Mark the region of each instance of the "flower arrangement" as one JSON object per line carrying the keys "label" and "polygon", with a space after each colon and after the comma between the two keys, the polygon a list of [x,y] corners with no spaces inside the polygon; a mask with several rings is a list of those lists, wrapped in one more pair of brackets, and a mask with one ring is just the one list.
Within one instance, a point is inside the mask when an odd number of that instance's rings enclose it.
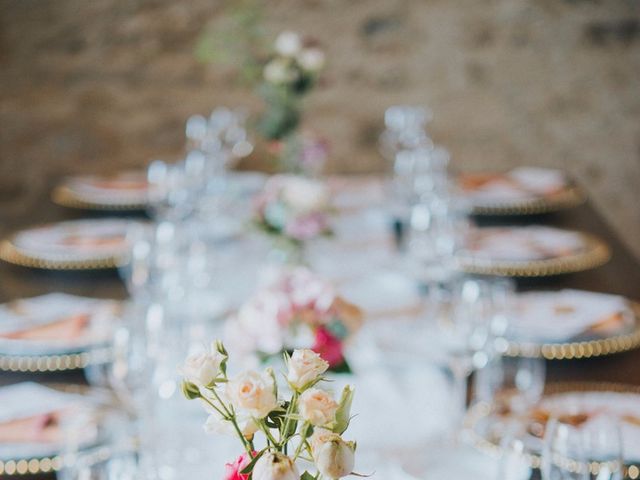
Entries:
{"label": "flower arrangement", "polygon": [[320,72],[324,66],[325,60],[324,52],[310,41],[304,42],[298,34],[290,31],[284,31],[277,36],[272,53],[264,65],[262,81],[258,89],[266,104],[266,109],[261,119],[259,126],[261,132],[268,140],[282,140],[297,130],[301,117],[300,101],[313,87],[317,82]]}
{"label": "flower arrangement", "polygon": [[328,188],[325,184],[319,181],[298,176],[290,175],[274,175],[267,181],[263,190],[254,200],[255,224],[260,230],[272,235],[294,247],[302,248],[305,242],[314,238],[331,233],[328,216],[330,209]]}
{"label": "flower arrangement", "polygon": [[255,356],[264,359],[301,347],[310,348],[321,356],[328,364],[333,371],[348,372],[349,367],[344,355],[344,342],[361,326],[363,314],[359,308],[338,296],[332,285],[305,267],[289,267],[278,270],[270,281],[257,291],[228,321],[226,327],[226,338],[231,351],[246,356]]}
{"label": "flower arrangement", "polygon": [[[210,351],[189,356],[180,370],[184,378],[182,389],[187,399],[201,399],[209,416],[204,426],[207,432],[234,433],[240,440],[245,451],[234,461],[225,465],[225,480],[305,480],[338,479],[353,473],[356,444],[341,438],[349,425],[353,391],[348,385],[337,402],[330,393],[318,387],[329,365],[316,353],[310,350],[296,350],[290,357],[285,355],[287,370],[285,378],[291,394],[286,401],[281,398],[273,369],[259,371],[244,371],[233,377],[227,375],[228,354],[222,342],[215,342]],[[306,467],[301,475],[299,466],[304,462],[315,474],[309,473]],[[262,442],[255,436],[259,432],[265,435]]]}

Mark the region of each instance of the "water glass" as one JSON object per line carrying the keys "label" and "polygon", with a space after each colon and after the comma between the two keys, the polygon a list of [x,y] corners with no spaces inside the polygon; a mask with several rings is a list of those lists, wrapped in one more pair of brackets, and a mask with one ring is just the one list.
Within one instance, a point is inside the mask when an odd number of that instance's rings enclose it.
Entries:
{"label": "water glass", "polygon": [[538,358],[514,358],[499,356],[495,356],[485,367],[477,371],[475,377],[475,392],[476,400],[492,404],[498,414],[509,414],[522,415],[537,403],[542,396],[544,389],[546,368],[544,359]]}
{"label": "water glass", "polygon": [[619,420],[612,416],[602,414],[597,417],[579,425],[564,423],[558,419],[553,419],[548,422],[545,432],[541,471],[543,480],[621,480],[623,476],[623,451],[622,438]]}

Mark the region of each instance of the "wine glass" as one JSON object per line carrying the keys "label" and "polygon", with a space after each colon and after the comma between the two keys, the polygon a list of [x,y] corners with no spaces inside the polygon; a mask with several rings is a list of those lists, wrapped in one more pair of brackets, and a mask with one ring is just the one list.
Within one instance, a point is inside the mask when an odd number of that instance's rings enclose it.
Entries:
{"label": "wine glass", "polygon": [[139,478],[138,462],[136,457],[134,437],[127,417],[115,409],[104,406],[99,410],[77,412],[67,417],[62,426],[65,440],[63,448],[63,462],[61,470],[56,474],[60,480],[133,480]]}
{"label": "wine glass", "polygon": [[501,314],[502,304],[495,299],[502,295],[501,288],[503,284],[493,282],[489,279],[482,279],[464,276],[431,285],[428,293],[430,304],[432,305],[439,345],[442,347],[447,365],[452,375],[457,408],[456,421],[460,424],[466,410],[468,376],[476,369],[486,367],[494,354],[494,337],[492,325],[495,318]]}
{"label": "wine glass", "polygon": [[466,216],[455,208],[455,204],[447,198],[435,196],[425,197],[411,209],[409,224],[410,228],[407,243],[407,254],[406,258],[409,270],[415,279],[428,286],[435,282],[445,281],[455,273],[455,253],[462,244],[468,224]]}
{"label": "wine glass", "polygon": [[394,159],[396,153],[401,150],[431,145],[432,143],[425,130],[426,124],[431,120],[432,116],[431,112],[423,107],[407,105],[396,105],[388,108],[385,112],[384,118],[385,128],[379,139],[380,149],[383,156],[388,159]]}
{"label": "wine glass", "polygon": [[533,475],[532,458],[534,452],[527,440],[526,424],[522,422],[511,422],[505,429],[500,441],[500,455],[497,468],[496,480],[529,480]]}
{"label": "wine glass", "polygon": [[148,167],[147,176],[149,187],[148,195],[149,203],[149,213],[155,220],[177,222],[186,219],[195,211],[202,193],[204,182],[202,174],[202,163],[188,155],[187,161],[183,161],[176,164],[168,164],[160,160],[153,161]]}
{"label": "wine glass", "polygon": [[541,471],[543,480],[621,480],[623,476],[623,449],[622,438],[619,420],[611,415],[601,414],[583,423],[568,423],[559,418],[550,420],[546,427],[542,457]]}
{"label": "wine glass", "polygon": [[512,413],[516,415],[522,415],[539,401],[542,396],[544,388],[546,367],[544,359],[538,358],[513,358],[501,356],[495,356],[486,366],[475,373],[475,390],[476,400],[492,404],[495,410],[500,413]]}

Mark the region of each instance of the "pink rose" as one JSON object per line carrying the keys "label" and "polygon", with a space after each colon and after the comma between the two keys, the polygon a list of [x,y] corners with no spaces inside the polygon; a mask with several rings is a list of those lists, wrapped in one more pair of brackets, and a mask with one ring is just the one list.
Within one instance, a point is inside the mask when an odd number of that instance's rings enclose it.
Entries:
{"label": "pink rose", "polygon": [[[225,464],[225,474],[223,480],[248,480],[250,474],[241,474],[240,472],[250,463],[251,459],[247,453],[245,452],[236,459],[235,462]],[[252,452],[252,457],[256,455],[256,452]]]}
{"label": "pink rose", "polygon": [[342,342],[334,336],[326,329],[321,327],[316,330],[315,341],[312,350],[319,354],[325,361],[329,363],[330,367],[335,367],[341,365],[344,361],[342,346]]}
{"label": "pink rose", "polygon": [[316,237],[328,230],[328,222],[326,216],[322,213],[315,213],[307,215],[294,218],[294,219],[286,224],[285,231],[286,235],[296,240],[303,241]]}

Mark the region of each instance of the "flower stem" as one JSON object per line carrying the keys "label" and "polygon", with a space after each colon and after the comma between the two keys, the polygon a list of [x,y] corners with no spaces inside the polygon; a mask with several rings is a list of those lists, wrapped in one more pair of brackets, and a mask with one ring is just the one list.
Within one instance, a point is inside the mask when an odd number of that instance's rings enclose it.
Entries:
{"label": "flower stem", "polygon": [[306,434],[308,422],[305,422],[302,427],[300,431],[304,433],[305,435],[305,436],[301,436],[300,442],[297,447],[294,453],[293,459],[294,463],[295,461],[299,456],[302,451],[302,450],[307,444],[306,440]]}
{"label": "flower stem", "polygon": [[281,451],[282,446],[277,442],[269,430],[269,427],[263,422],[265,421],[260,421],[259,424],[265,435],[270,443],[279,451]]}
{"label": "flower stem", "polygon": [[209,391],[211,391],[217,400],[220,404],[225,413],[221,412],[213,403],[205,399],[210,405],[214,408],[226,419],[232,424],[242,443],[249,456],[252,457],[252,450],[250,445],[248,441],[242,433],[239,427],[235,418],[235,414],[227,408],[227,407],[221,399],[218,394],[213,388]]}
{"label": "flower stem", "polygon": [[294,391],[289,405],[286,412],[286,418],[282,432],[280,434],[280,441],[284,446],[284,452],[287,453],[287,447],[288,441],[290,437],[287,436],[291,418],[290,418],[295,408],[298,396],[298,393]]}

